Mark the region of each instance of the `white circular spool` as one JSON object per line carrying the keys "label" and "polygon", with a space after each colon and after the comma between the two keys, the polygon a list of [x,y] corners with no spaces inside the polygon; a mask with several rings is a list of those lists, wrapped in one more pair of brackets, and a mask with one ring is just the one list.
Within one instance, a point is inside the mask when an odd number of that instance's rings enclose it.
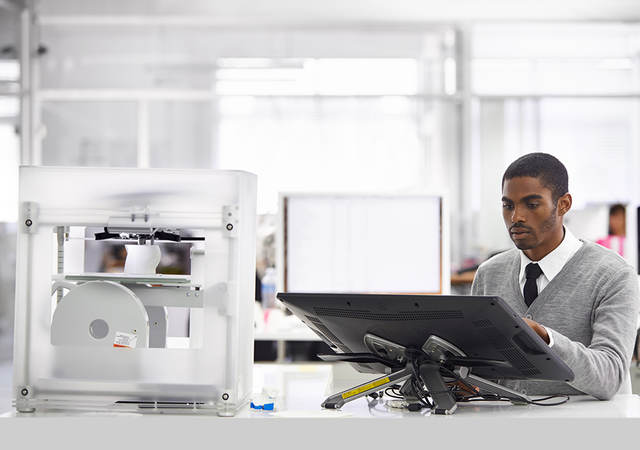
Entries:
{"label": "white circular spool", "polygon": [[[116,333],[124,333],[137,336],[135,347],[148,347],[149,337],[149,327],[147,313],[144,306],[140,300],[132,291],[121,284],[109,281],[90,281],[74,288],[59,302],[53,316],[51,328],[51,341],[53,345],[97,346],[113,347]],[[97,336],[102,338],[93,337],[92,333]]]}

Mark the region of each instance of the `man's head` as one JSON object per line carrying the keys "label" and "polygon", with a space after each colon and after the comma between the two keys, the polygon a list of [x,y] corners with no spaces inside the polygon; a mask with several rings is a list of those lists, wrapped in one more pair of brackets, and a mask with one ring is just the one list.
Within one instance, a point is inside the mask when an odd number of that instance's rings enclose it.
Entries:
{"label": "man's head", "polygon": [[556,158],[546,153],[532,153],[520,157],[507,168],[502,178],[502,190],[503,218],[512,240],[519,249],[523,250],[532,261],[540,260],[559,245],[562,241],[564,234],[562,222],[563,217],[570,209],[572,200],[568,190],[568,176],[565,166]]}

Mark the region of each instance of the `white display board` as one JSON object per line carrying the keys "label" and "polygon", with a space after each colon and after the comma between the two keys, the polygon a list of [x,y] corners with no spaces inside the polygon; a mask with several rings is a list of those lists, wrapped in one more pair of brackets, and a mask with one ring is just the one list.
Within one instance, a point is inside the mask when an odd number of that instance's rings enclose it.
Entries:
{"label": "white display board", "polygon": [[448,240],[443,232],[445,215],[442,196],[429,195],[393,196],[387,195],[286,194],[281,196],[281,240],[281,264],[284,290],[290,292],[402,292],[439,294],[449,292],[449,255]]}

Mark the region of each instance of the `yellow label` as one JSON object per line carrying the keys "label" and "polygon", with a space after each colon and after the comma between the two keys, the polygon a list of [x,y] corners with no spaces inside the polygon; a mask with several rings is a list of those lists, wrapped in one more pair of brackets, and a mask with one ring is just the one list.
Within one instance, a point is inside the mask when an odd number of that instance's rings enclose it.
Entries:
{"label": "yellow label", "polygon": [[387,377],[380,379],[361,386],[354,389],[346,392],[342,394],[342,398],[345,399],[352,397],[359,394],[363,392],[377,387],[386,384],[390,382],[390,379]]}

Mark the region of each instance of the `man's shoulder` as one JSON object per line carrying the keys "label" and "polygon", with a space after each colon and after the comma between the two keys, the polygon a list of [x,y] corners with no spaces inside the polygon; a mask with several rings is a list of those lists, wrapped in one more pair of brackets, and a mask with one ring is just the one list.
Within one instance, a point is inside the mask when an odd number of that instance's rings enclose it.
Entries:
{"label": "man's shoulder", "polygon": [[595,243],[588,241],[583,241],[584,250],[580,256],[581,262],[598,271],[602,274],[608,274],[612,275],[624,272],[628,272],[635,276],[635,269],[623,258],[619,254],[612,250]]}
{"label": "man's shoulder", "polygon": [[479,272],[483,272],[504,271],[507,267],[511,267],[515,262],[519,261],[519,249],[513,248],[500,253],[493,256],[481,264],[478,269]]}
{"label": "man's shoulder", "polygon": [[502,289],[506,287],[518,266],[519,260],[519,250],[514,248],[495,255],[480,265],[476,273],[472,287],[472,293],[475,295],[484,295],[500,293]]}

